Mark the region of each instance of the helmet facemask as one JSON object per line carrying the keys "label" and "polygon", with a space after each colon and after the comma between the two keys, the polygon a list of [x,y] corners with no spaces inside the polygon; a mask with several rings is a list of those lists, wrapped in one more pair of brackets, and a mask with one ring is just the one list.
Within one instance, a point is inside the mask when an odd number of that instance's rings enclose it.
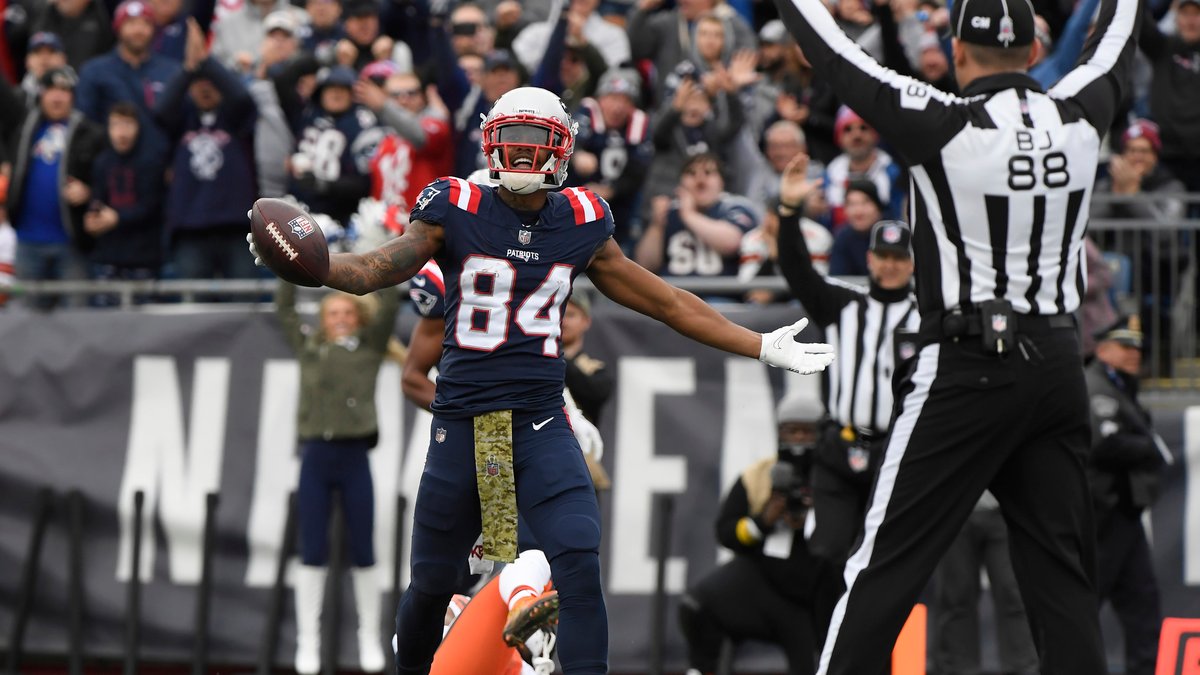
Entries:
{"label": "helmet facemask", "polygon": [[533,114],[500,115],[484,123],[482,145],[490,173],[503,187],[516,194],[530,194],[540,189],[560,187],[565,181],[569,157],[573,150],[573,133],[558,119]]}

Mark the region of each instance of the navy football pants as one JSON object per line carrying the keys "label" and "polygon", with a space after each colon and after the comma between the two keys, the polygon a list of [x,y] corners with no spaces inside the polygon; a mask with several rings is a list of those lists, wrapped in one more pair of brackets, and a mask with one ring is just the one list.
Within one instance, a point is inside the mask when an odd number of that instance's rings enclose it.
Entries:
{"label": "navy football pants", "polygon": [[328,530],[335,488],[340,495],[353,566],[359,567],[374,566],[373,537],[374,499],[368,454],[371,447],[365,438],[341,441],[310,440],[301,443],[301,463],[297,501],[297,512],[302,563],[311,566],[324,566],[328,564],[329,552]]}
{"label": "navy football pants", "polygon": [[[608,628],[599,571],[600,520],[594,489],[579,446],[561,408],[535,412],[513,411],[514,469],[520,515],[550,562],[553,582],[560,598],[558,657],[567,675],[607,673]],[[410,584],[401,601],[397,617],[398,652],[397,669],[402,675],[427,673],[441,638],[445,609],[460,580],[466,556],[482,529],[475,474],[473,420],[434,417],[431,427],[431,442],[417,497],[413,525]]]}

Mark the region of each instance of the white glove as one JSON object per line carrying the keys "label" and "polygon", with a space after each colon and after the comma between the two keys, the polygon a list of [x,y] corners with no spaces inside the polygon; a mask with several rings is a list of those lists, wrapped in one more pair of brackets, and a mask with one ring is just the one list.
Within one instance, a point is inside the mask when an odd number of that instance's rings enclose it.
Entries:
{"label": "white glove", "polygon": [[832,346],[825,343],[799,343],[793,338],[808,325],[808,318],[802,318],[793,324],[763,334],[759,360],[771,366],[782,368],[802,374],[810,374],[822,371],[835,360]]}
{"label": "white glove", "polygon": [[262,267],[266,267],[257,250],[254,242],[252,233],[247,233],[246,238],[248,245],[249,252],[253,257],[255,265]]}

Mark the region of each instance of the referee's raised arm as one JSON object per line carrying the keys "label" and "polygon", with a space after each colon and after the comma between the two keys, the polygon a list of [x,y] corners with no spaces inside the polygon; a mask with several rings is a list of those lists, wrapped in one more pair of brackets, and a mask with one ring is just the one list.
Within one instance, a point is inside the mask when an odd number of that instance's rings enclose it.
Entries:
{"label": "referee's raised arm", "polygon": [[1125,92],[1141,18],[1141,0],[1102,0],[1098,30],[1089,40],[1078,65],[1048,92],[1026,72],[1038,55],[1034,10],[1029,0],[958,0],[951,13],[955,75],[962,95],[954,97],[882,68],[843,35],[820,0],[775,0],[783,19],[809,61],[843,101],[874,126],[908,164],[910,179],[909,212],[920,324],[918,353],[904,380],[898,383],[890,434],[863,524],[861,542],[845,565],[845,591],[831,619],[817,675],[858,675],[884,672],[895,639],[931,573],[986,489],[997,498],[1007,521],[1013,564],[1039,653],[1040,672],[1058,675],[1094,675],[1108,671],[1099,625],[1095,531],[1084,458],[1090,450],[1089,403],[1074,315],[1085,293],[1084,240],[1101,141]]}

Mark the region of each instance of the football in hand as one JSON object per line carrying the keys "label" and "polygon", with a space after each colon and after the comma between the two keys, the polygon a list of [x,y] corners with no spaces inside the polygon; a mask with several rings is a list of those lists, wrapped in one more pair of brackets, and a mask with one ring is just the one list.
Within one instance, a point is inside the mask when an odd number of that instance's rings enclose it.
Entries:
{"label": "football in hand", "polygon": [[289,202],[273,198],[260,198],[254,204],[251,211],[251,228],[255,249],[265,265],[281,278],[294,284],[311,287],[321,287],[329,272],[329,250],[323,233],[313,217]]}

